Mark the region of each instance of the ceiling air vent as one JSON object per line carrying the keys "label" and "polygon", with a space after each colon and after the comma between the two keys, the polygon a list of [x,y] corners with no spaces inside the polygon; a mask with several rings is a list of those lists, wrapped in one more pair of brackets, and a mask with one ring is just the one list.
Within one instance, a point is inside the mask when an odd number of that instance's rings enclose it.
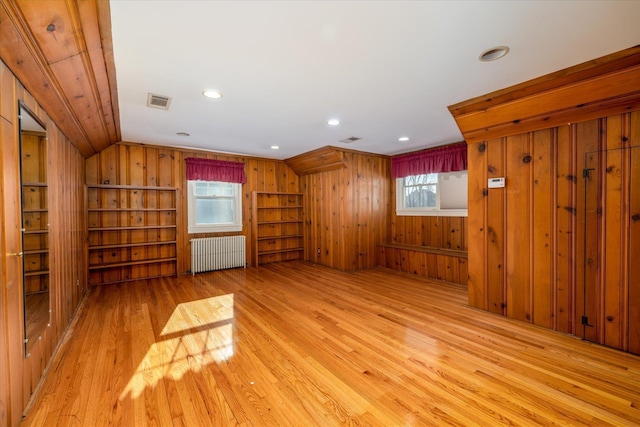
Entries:
{"label": "ceiling air vent", "polygon": [[147,106],[151,108],[155,108],[164,110],[168,110],[171,101],[171,97],[167,96],[148,93]]}
{"label": "ceiling air vent", "polygon": [[347,144],[352,143],[356,141],[363,139],[358,137],[353,136],[342,140],[339,140],[339,142]]}

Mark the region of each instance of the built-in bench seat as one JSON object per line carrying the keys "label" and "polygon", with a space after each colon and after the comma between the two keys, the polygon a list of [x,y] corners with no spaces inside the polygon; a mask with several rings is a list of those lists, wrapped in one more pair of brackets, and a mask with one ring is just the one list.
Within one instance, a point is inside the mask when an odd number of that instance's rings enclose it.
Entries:
{"label": "built-in bench seat", "polygon": [[378,244],[377,263],[380,266],[425,277],[459,284],[466,285],[468,277],[467,262],[468,255],[466,251],[454,250],[424,246],[407,245],[390,243]]}

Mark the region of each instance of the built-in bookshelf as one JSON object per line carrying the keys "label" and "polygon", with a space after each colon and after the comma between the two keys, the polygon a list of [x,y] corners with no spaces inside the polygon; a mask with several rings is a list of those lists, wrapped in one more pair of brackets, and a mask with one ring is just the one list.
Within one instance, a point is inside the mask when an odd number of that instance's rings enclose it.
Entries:
{"label": "built-in bookshelf", "polygon": [[112,185],[87,185],[87,194],[89,254],[88,272],[89,284],[97,285],[177,275],[177,188],[163,187]]}
{"label": "built-in bookshelf", "polygon": [[257,266],[265,263],[292,260],[304,258],[303,231],[303,195],[299,193],[275,192],[262,192],[254,191],[252,195],[253,257],[253,265]]}

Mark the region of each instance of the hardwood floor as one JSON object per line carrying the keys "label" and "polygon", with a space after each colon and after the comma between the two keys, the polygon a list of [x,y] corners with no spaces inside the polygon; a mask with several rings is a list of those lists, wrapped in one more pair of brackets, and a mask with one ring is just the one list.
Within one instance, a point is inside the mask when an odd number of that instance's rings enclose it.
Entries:
{"label": "hardwood floor", "polygon": [[392,426],[457,425],[473,426],[514,425],[640,425],[640,358],[570,337],[466,307],[465,289],[380,270],[346,273],[300,262],[285,262],[253,268],[228,270],[178,278],[167,278],[98,287],[91,291],[25,420],[24,426],[150,426],[317,426],[352,425]]}

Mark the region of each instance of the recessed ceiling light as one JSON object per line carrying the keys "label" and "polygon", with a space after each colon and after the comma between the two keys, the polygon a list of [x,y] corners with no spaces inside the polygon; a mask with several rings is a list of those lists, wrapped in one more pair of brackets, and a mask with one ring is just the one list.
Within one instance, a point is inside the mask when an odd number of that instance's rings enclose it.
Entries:
{"label": "recessed ceiling light", "polygon": [[220,92],[212,90],[207,90],[202,92],[203,96],[213,99],[218,99],[222,98],[223,95]]}
{"label": "recessed ceiling light", "polygon": [[505,46],[498,46],[485,51],[479,56],[479,60],[483,62],[488,62],[496,60],[501,58],[505,56],[509,51],[509,47]]}
{"label": "recessed ceiling light", "polygon": [[402,137],[398,138],[399,143],[400,142],[404,142],[409,141],[409,137],[403,136],[405,137]]}
{"label": "recessed ceiling light", "polygon": [[341,123],[339,119],[329,119],[327,122],[328,125],[335,126],[339,125]]}
{"label": "recessed ceiling light", "polygon": [[186,132],[177,132],[176,135],[181,136],[190,136],[190,134]]}
{"label": "recessed ceiling light", "polygon": [[278,150],[280,147],[277,145],[272,145],[269,147],[273,150]]}

